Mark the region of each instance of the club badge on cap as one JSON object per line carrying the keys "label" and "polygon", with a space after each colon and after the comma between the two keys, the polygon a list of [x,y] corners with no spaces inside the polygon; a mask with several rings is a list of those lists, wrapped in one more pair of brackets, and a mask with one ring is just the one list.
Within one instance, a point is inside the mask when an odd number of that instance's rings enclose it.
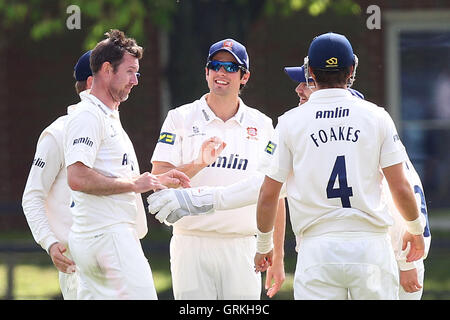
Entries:
{"label": "club badge on cap", "polygon": [[207,62],[211,60],[216,53],[220,51],[226,51],[232,54],[238,63],[246,69],[249,70],[249,58],[245,46],[233,39],[225,39],[215,43],[210,47]]}

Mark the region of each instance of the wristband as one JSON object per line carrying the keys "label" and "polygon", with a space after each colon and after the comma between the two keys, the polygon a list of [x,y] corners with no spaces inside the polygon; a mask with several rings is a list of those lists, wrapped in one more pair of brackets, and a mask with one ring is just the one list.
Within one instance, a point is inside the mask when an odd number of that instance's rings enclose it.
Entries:
{"label": "wristband", "polygon": [[273,234],[274,230],[272,229],[271,231],[264,233],[263,233],[258,230],[257,231],[257,238],[256,249],[257,253],[264,254],[265,254],[271,251],[273,247]]}
{"label": "wristband", "polygon": [[418,235],[423,234],[424,230],[424,227],[422,223],[421,217],[419,216],[418,218],[412,221],[409,221],[405,220],[406,224],[406,228],[408,232],[414,235]]}

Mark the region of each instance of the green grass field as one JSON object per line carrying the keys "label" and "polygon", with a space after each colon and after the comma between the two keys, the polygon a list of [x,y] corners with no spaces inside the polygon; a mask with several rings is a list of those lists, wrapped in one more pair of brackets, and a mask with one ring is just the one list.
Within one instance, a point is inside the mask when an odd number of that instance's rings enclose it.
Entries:
{"label": "green grass field", "polygon": [[[36,299],[43,300],[61,299],[58,281],[58,273],[51,263],[50,258],[43,250],[31,253],[22,253],[12,254],[0,253],[0,299],[5,298],[7,287],[7,264],[9,260],[15,263],[13,297],[18,300],[32,300]],[[424,300],[450,300],[450,231],[437,230],[432,233],[432,242],[430,252],[425,264]],[[159,299],[166,300],[173,299],[171,287],[170,266],[168,252],[170,232],[165,229],[152,228],[149,234],[143,241],[143,246],[150,263]],[[289,300],[293,298],[292,284],[296,260],[291,230],[286,231],[285,260],[286,280],[281,290],[273,299]],[[0,243],[11,242],[18,242],[23,243],[24,238],[33,243],[28,234],[19,233],[7,235],[3,234],[0,239]],[[269,299],[263,294],[262,299]]]}

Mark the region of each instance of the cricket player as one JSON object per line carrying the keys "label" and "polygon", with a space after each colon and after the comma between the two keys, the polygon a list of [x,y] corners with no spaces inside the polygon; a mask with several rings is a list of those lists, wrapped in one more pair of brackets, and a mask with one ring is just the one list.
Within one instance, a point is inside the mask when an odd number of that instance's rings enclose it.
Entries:
{"label": "cricket player", "polygon": [[[389,210],[393,217],[393,225],[389,228],[389,232],[399,271],[399,300],[420,300],[423,292],[424,272],[424,260],[428,254],[431,242],[431,235],[429,226],[427,209],[424,192],[420,178],[409,158],[403,165],[405,175],[414,191],[418,207],[426,219],[426,224],[424,232],[425,248],[425,254],[423,258],[413,262],[406,262],[406,256],[408,253],[408,248],[402,251],[402,238],[406,230],[405,222],[395,205],[392,198],[387,181],[383,177],[383,195],[388,204]],[[299,97],[299,106],[308,101],[309,97],[316,88],[313,79],[309,77],[309,84],[306,84],[304,66],[299,67],[285,67],[285,71],[291,79],[299,83],[295,89]],[[347,88],[353,95],[364,99],[364,95],[355,89]],[[297,244],[296,249],[298,252],[299,244],[299,238],[297,237]]]}
{"label": "cricket player", "polygon": [[317,36],[311,43],[305,63],[305,79],[312,77],[317,87],[303,106],[289,111],[280,117],[273,139],[269,142],[261,168],[266,175],[258,200],[257,219],[258,233],[255,266],[258,271],[265,271],[270,263],[272,252],[272,235],[278,197],[282,184],[286,183],[291,222],[294,233],[301,238],[294,281],[294,299],[398,299],[398,271],[388,231],[393,222],[386,205],[382,200],[381,182],[384,174],[388,183],[395,203],[405,221],[407,230],[403,238],[403,250],[409,244],[408,262],[420,259],[424,254],[424,219],[419,214],[413,191],[403,171],[403,164],[408,158],[391,117],[384,109],[352,95],[347,89],[355,70],[355,57],[350,43],[345,36],[333,32]]}
{"label": "cricket player", "polygon": [[[290,78],[298,83],[295,90],[299,98],[299,106],[303,104],[308,101],[309,97],[316,88],[314,81],[311,77],[308,78],[308,82],[306,82],[304,66],[299,67],[285,67],[284,70]],[[348,87],[348,89],[352,95],[356,96],[364,100],[364,95],[360,92],[352,88]],[[354,79],[350,82],[353,84]],[[355,66],[356,69],[356,63]]]}
{"label": "cricket player", "polygon": [[428,254],[431,243],[431,233],[428,218],[428,214],[425,196],[422,184],[419,176],[409,158],[403,165],[404,174],[413,188],[417,203],[421,213],[426,221],[425,228],[423,234],[425,242],[425,253],[423,257],[415,261],[407,262],[407,256],[409,248],[403,249],[402,237],[405,232],[407,227],[404,220],[399,212],[399,210],[394,202],[386,179],[383,179],[383,194],[388,204],[389,210],[393,217],[394,221],[393,225],[389,229],[392,243],[398,268],[400,285],[399,288],[399,300],[420,300],[423,294],[424,272],[425,274],[424,261]]}
{"label": "cricket player", "polygon": [[[262,175],[257,172],[259,153],[264,147],[263,141],[270,138],[273,132],[272,120],[256,109],[248,107],[239,97],[240,90],[250,78],[249,59],[245,47],[240,43],[232,39],[226,39],[213,44],[210,48],[205,69],[205,76],[210,92],[204,95],[200,99],[169,111],[162,127],[160,137],[152,157],[153,173],[157,174],[175,168],[184,172],[189,176],[194,187],[204,186],[218,188],[226,187],[247,179],[254,179],[256,185],[251,185],[250,189],[259,187]],[[255,212],[256,206],[255,202],[225,210],[216,209],[215,214],[179,217],[189,214],[190,210],[209,211],[213,209],[213,192],[207,188],[195,188],[191,190],[169,190],[164,194],[169,195],[170,203],[159,220],[163,221],[171,212],[172,207],[185,208],[171,215],[167,221],[173,224],[173,234],[170,245],[170,254],[174,299],[260,299],[261,291],[261,275],[254,272],[253,257],[256,249],[255,244],[256,225]],[[279,250],[275,250],[274,264],[278,264],[277,283],[281,283],[284,278],[282,243],[277,241]],[[157,196],[158,192],[148,198],[150,212],[155,213],[162,207],[158,205],[152,208],[153,204],[166,202]],[[233,193],[229,188],[222,200],[235,197],[242,198],[241,193]],[[279,204],[279,215],[284,222],[284,199]],[[284,225],[280,237],[284,238]]]}
{"label": "cricket player", "polygon": [[107,38],[96,45],[91,54],[90,64],[93,75],[93,82],[91,90],[77,106],[74,112],[70,114],[64,129],[64,153],[68,184],[71,189],[73,222],[69,235],[69,247],[79,273],[78,299],[157,299],[150,266],[143,252],[139,239],[139,227],[145,217],[136,200],[140,193],[164,188],[168,184],[186,187],[190,186],[188,177],[182,173],[174,170],[156,177],[148,172],[140,174],[135,152],[131,141],[122,127],[118,110],[119,104],[127,99],[132,88],[138,84],[138,71],[143,49],[132,39],[127,37],[120,30],[111,30],[105,34]]}
{"label": "cricket player", "polygon": [[[43,130],[39,137],[34,158],[23,195],[22,202],[23,210],[34,239],[50,256],[54,265],[58,269],[61,292],[65,300],[76,300],[78,282],[74,263],[67,247],[68,236],[72,220],[69,207],[71,203],[63,152],[63,126],[68,116],[64,114]],[[74,68],[75,86],[76,91],[83,100],[82,91],[90,89],[92,82],[92,74],[89,63],[91,51],[89,50],[80,57]],[[74,109],[75,105],[66,108],[69,115]]]}

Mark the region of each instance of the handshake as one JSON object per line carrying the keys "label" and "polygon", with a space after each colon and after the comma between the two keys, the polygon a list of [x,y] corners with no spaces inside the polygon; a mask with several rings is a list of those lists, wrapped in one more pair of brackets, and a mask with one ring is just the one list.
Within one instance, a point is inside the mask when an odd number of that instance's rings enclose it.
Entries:
{"label": "handshake", "polygon": [[184,216],[190,216],[207,214],[214,211],[214,190],[217,188],[209,187],[200,187],[196,188],[176,189],[165,189],[154,193],[147,198],[148,205],[148,209],[151,214],[156,214],[155,218],[162,223],[165,222],[173,224]]}
{"label": "handshake", "polygon": [[[210,213],[214,211],[214,192],[217,188],[202,187],[200,188],[176,189],[165,189],[154,193],[147,198],[149,212],[155,216],[161,223],[165,221],[169,223],[174,223],[182,217],[190,215],[200,215]],[[205,140],[202,145],[198,156],[192,165],[194,172],[190,172],[190,176],[195,175],[195,171],[200,170],[214,162],[227,144],[217,137],[212,137]]]}
{"label": "handshake", "polygon": [[[201,187],[178,189],[165,189],[155,192],[147,198],[149,212],[156,215],[156,219],[160,221],[172,224],[185,216],[192,216],[209,214],[215,212],[215,210],[229,210],[239,208],[257,203],[260,188],[265,176],[261,173],[255,173],[250,177],[226,186],[217,186],[211,187],[205,186]],[[204,141],[198,159],[208,160],[206,162],[199,161],[205,166],[213,161],[226,145],[219,138],[214,137]]]}

